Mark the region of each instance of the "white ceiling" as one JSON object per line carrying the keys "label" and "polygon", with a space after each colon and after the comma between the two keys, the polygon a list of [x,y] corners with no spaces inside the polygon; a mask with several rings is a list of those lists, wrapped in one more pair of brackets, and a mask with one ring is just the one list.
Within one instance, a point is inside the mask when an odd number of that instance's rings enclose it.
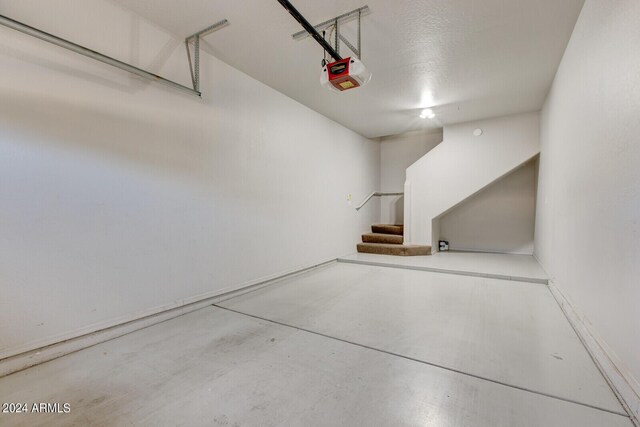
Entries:
{"label": "white ceiling", "polygon": [[[185,37],[223,18],[229,19],[231,25],[206,37],[203,48],[227,63],[326,116],[367,137],[375,137],[495,116],[536,110],[541,107],[576,21],[585,0],[290,0],[313,25],[367,4],[371,11],[362,21],[363,61],[373,74],[373,79],[367,86],[338,94],[322,89],[319,83],[322,49],[310,38],[295,42],[290,36],[302,28],[276,0],[115,0],[121,4],[180,37]],[[420,110],[432,106],[438,116],[433,121],[418,118]],[[356,22],[344,24],[344,32],[355,34]],[[348,56],[343,44],[342,55]]]}

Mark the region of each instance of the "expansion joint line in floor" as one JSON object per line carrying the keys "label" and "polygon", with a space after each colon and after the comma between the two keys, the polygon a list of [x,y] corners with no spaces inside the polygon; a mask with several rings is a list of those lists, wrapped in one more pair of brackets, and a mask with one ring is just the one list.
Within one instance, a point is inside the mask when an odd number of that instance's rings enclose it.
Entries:
{"label": "expansion joint line in floor", "polygon": [[431,273],[446,274],[462,276],[518,282],[525,283],[548,285],[548,280],[546,279],[532,278],[489,273],[484,273],[461,270],[445,269],[441,268],[420,266],[396,264],[373,261],[351,260],[349,259],[339,258],[336,260],[340,263],[360,265],[407,270],[428,272]]}
{"label": "expansion joint line in floor", "polygon": [[555,399],[601,411],[629,418],[628,414],[607,409],[566,398],[506,383],[489,378],[473,374],[435,363],[422,360],[366,345],[332,336],[319,332],[254,315],[215,304],[211,306],[241,315],[301,331],[359,347],[397,357],[407,360],[431,366],[459,374],[511,388]]}

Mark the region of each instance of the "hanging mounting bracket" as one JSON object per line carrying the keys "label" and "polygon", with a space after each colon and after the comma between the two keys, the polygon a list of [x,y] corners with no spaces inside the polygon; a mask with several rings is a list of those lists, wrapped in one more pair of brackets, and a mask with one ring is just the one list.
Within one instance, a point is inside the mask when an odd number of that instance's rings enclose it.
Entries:
{"label": "hanging mounting bracket", "polygon": [[[193,34],[185,39],[185,45],[189,62],[190,72],[194,91],[200,93],[200,39],[205,36],[229,24],[228,19],[224,19],[213,24],[198,32]],[[193,57],[191,53],[191,44],[193,44]]]}
{"label": "hanging mounting bracket", "polygon": [[[339,54],[341,40],[360,60],[362,56],[361,41],[361,17],[370,14],[370,8],[366,5],[328,20],[314,26],[313,29],[317,32],[325,30],[333,26],[335,27],[335,37],[333,41],[335,47],[335,51]],[[357,40],[355,45],[350,42],[340,31],[341,25],[357,18]],[[301,40],[311,35],[308,31],[304,30],[296,33],[292,34],[292,38],[296,40]]]}
{"label": "hanging mounting bracket", "polygon": [[[192,71],[191,73],[193,89],[140,68],[108,56],[73,42],[61,38],[5,16],[0,15],[0,24],[7,27],[85,56],[131,73],[150,80],[155,81],[191,94],[198,96],[202,96],[199,87],[199,38],[227,24],[227,19],[223,20],[191,36],[186,39],[187,49],[189,56],[189,64]],[[189,44],[190,40],[195,40],[196,49],[195,50],[195,70],[191,60],[189,50]]]}

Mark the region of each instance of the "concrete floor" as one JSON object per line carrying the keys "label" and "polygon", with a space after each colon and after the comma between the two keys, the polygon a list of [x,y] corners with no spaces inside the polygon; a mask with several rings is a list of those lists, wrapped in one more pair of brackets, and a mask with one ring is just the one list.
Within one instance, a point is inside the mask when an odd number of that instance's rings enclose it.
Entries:
{"label": "concrete floor", "polygon": [[58,402],[72,405],[70,414],[0,414],[0,425],[228,425],[373,426],[422,425],[443,427],[476,426],[583,426],[632,427],[632,424],[566,321],[545,285],[366,265],[336,263],[258,290],[0,379],[0,394],[2,402]]}

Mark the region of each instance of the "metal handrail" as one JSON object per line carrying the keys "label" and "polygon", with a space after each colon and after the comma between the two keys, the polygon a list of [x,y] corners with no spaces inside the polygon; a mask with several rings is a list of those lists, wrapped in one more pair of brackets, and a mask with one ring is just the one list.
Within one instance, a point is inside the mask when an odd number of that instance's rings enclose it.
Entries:
{"label": "metal handrail", "polygon": [[405,194],[402,192],[385,193],[381,192],[371,192],[373,193],[369,194],[363,202],[354,209],[359,210],[360,210],[370,199],[374,197],[389,196],[401,196]]}

